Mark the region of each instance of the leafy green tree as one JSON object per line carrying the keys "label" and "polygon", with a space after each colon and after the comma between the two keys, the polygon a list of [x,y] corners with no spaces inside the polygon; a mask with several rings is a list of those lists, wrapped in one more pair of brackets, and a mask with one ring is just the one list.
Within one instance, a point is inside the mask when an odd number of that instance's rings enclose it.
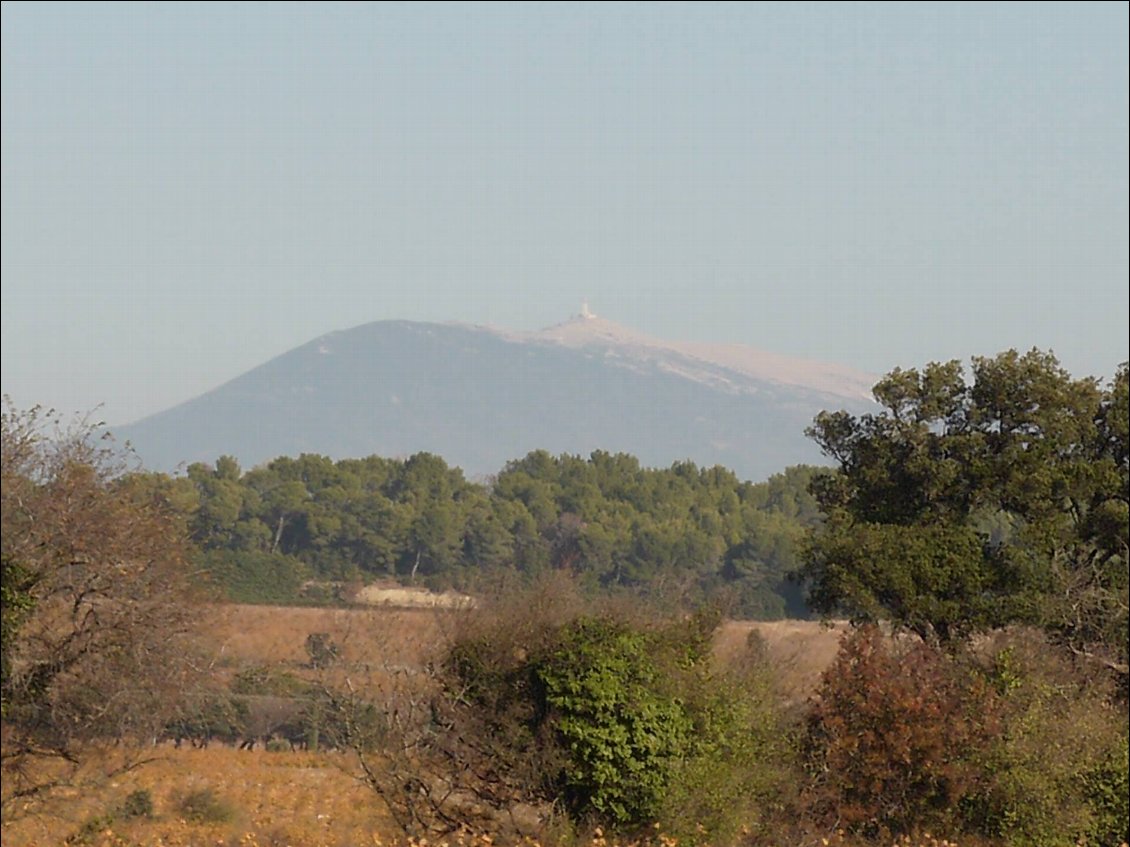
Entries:
{"label": "leafy green tree", "polygon": [[[309,502],[311,498],[305,484],[297,480],[278,482],[261,493],[261,504],[260,519],[269,527],[273,528],[272,539],[269,552],[274,553],[279,551],[284,538],[284,532],[290,527],[294,535],[294,525],[305,519],[308,515]],[[291,544],[296,547],[303,542],[296,541]],[[310,538],[306,536],[302,541],[309,542]]]}
{"label": "leafy green tree", "polygon": [[11,660],[20,626],[35,607],[34,590],[38,581],[37,573],[23,566],[5,551],[0,558],[0,699],[0,718],[7,715],[9,700],[9,682],[11,674]]}
{"label": "leafy green tree", "polygon": [[307,602],[311,597],[289,596],[308,580],[345,582],[381,576],[412,580],[424,577],[428,586],[469,588],[508,567],[528,577],[548,568],[568,569],[598,588],[648,591],[658,583],[681,592],[688,602],[725,594],[735,611],[765,618],[803,612],[783,574],[795,567],[797,541],[806,525],[818,520],[813,498],[804,490],[813,469],[795,468],[758,485],[739,481],[731,471],[680,462],[667,469],[644,469],[633,456],[596,451],[588,458],[537,451],[508,464],[490,486],[471,483],[437,456],[421,453],[402,461],[377,457],[336,462],[322,456],[281,457],[243,474],[234,460],[224,456],[213,465],[194,464],[184,480],[146,474],[144,484],[185,514],[201,552],[198,562],[232,596],[251,602],[262,589],[261,602]]}
{"label": "leafy green tree", "polygon": [[827,518],[806,556],[803,574],[809,580],[811,604],[822,613],[846,613],[861,621],[885,617],[926,637],[946,640],[979,629],[1020,621],[1040,622],[1077,653],[1093,655],[1124,674],[1126,670],[1127,572],[1127,367],[1122,365],[1106,389],[1095,379],[1073,379],[1051,354],[1035,351],[974,359],[970,383],[958,361],[890,373],[873,390],[884,411],[859,417],[843,412],[821,413],[808,433],[839,466],[839,473],[815,477],[811,488]]}
{"label": "leafy green tree", "polygon": [[463,535],[462,557],[465,563],[482,568],[495,568],[513,564],[513,539],[485,496],[484,496],[475,498],[466,511],[466,520]]}
{"label": "leafy green tree", "polygon": [[257,493],[242,483],[238,464],[231,457],[223,456],[211,468],[203,463],[194,463],[187,469],[187,478],[197,489],[198,505],[190,514],[189,526],[192,538],[199,545],[206,548],[255,549],[266,536],[265,528],[249,518],[258,512],[259,498]]}

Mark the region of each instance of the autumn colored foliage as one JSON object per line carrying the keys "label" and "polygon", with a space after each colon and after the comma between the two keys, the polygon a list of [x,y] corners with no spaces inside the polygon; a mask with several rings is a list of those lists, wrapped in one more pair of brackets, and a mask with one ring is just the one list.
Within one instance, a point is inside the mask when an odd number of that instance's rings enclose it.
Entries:
{"label": "autumn colored foliage", "polygon": [[874,625],[861,627],[846,638],[832,666],[825,672],[817,699],[808,718],[808,726],[815,809],[855,829],[872,834],[901,833],[913,827],[929,827],[952,823],[955,809],[978,788],[979,775],[972,757],[996,731],[999,710],[989,686],[946,653],[919,641],[904,647],[891,641]]}

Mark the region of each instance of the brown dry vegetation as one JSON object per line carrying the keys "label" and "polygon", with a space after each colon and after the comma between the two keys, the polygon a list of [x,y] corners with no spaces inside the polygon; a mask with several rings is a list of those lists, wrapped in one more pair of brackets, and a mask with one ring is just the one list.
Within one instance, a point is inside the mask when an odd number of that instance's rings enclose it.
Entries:
{"label": "brown dry vegetation", "polygon": [[[55,796],[49,804],[5,817],[0,834],[4,847],[45,847],[64,843],[95,847],[276,847],[352,847],[358,845],[425,847],[426,842],[407,839],[372,786],[364,784],[356,755],[337,751],[243,750],[215,743],[203,750],[163,743],[151,748],[148,764],[109,779],[92,780]],[[390,669],[405,669],[409,680],[473,621],[466,613],[431,609],[358,608],[340,609],[215,605],[204,610],[204,628],[218,645],[213,668],[220,680],[229,681],[248,668],[272,666],[301,678],[336,685],[347,679],[371,687],[405,684],[391,679]],[[848,625],[798,621],[757,622],[724,621],[715,634],[714,655],[720,666],[737,665],[758,654],[771,669],[776,695],[798,713],[821,685],[821,674],[834,663]],[[800,805],[788,830],[745,840],[749,843],[802,847],[851,847],[876,843],[837,830],[837,824],[816,823]],[[658,833],[634,842],[553,829],[540,843],[587,847],[676,847],[676,840]],[[312,669],[305,639],[312,633],[326,633],[341,650],[337,662],[327,670]],[[184,798],[206,791],[218,810],[215,820],[194,820],[185,812]],[[1033,651],[1037,662],[1041,643],[1002,634],[982,644],[986,656],[1007,643],[1019,651]],[[131,793],[144,790],[152,799],[153,815],[129,817],[120,810]],[[451,847],[483,847],[508,843],[498,836],[466,834],[443,839]],[[926,835],[885,842],[897,847],[957,847],[955,842]],[[387,756],[371,759],[393,776],[401,772]],[[965,838],[962,847],[983,847],[1001,842]],[[91,759],[91,773],[108,773],[105,760]],[[1069,688],[1073,675],[1064,669],[1060,687]],[[121,755],[109,748],[102,756]]]}
{"label": "brown dry vegetation", "polygon": [[221,665],[232,666],[250,663],[276,663],[301,664],[309,661],[304,642],[311,632],[326,632],[344,651],[342,658],[345,662],[378,661],[407,665],[419,663],[440,643],[455,613],[429,609],[369,609],[301,608],[249,605],[212,606],[207,612],[206,627],[215,640]]}
{"label": "brown dry vegetation", "polygon": [[[49,813],[5,820],[0,828],[4,847],[48,847],[69,843],[103,847],[350,847],[393,845],[427,847],[428,842],[397,838],[394,827],[369,790],[349,774],[346,760],[336,754],[275,753],[216,747],[201,750],[162,748],[153,763],[105,784],[97,792],[73,792],[54,803]],[[232,813],[230,819],[212,823],[187,820],[180,807],[183,797],[207,789]],[[677,847],[677,841],[659,834],[632,842],[606,838],[599,830],[575,841],[576,847]],[[151,794],[154,810],[153,817],[108,820],[106,814],[123,803],[131,792],[143,789]],[[782,847],[848,847],[860,843],[840,832],[794,844],[782,839]],[[495,847],[499,842],[488,834],[456,834],[441,842],[452,847]],[[957,843],[926,834],[917,839],[901,838],[891,847],[958,847]],[[525,841],[526,847],[538,847],[535,841]],[[87,836],[75,838],[86,829]]]}
{"label": "brown dry vegetation", "polygon": [[[356,754],[336,751],[242,750],[214,742],[205,750],[165,742],[150,748],[146,765],[109,778],[94,778],[53,796],[50,802],[5,816],[0,833],[4,847],[74,844],[96,847],[184,847],[210,845],[333,847],[372,845],[424,847],[425,842],[407,839],[373,785],[364,783]],[[475,614],[440,610],[273,608],[269,606],[225,605],[203,609],[202,625],[217,646],[214,670],[220,683],[232,681],[244,670],[267,666],[300,679],[339,687],[342,682],[355,682],[360,690],[392,690],[429,676],[416,673],[479,620]],[[737,667],[757,655],[771,669],[775,694],[799,718],[822,685],[822,674],[833,664],[849,626],[808,621],[724,621],[714,635],[713,656],[720,667]],[[797,795],[797,808],[784,814],[791,826],[767,837],[763,828],[746,843],[790,847],[854,847],[880,843],[836,830],[841,824],[807,817],[816,808]],[[631,842],[552,828],[541,844],[566,844],[575,847],[675,847],[677,840],[657,834]],[[987,658],[1008,645],[1019,662],[1041,663],[1044,642],[1033,634],[1014,633],[985,638],[980,648]],[[305,640],[313,631],[328,635],[341,650],[330,669],[312,668]],[[195,820],[185,811],[184,798],[203,791],[217,804],[216,820]],[[554,595],[552,608],[502,615],[517,628],[533,614],[567,614],[568,597]],[[137,791],[149,792],[154,814],[135,817],[122,813],[123,802]],[[467,834],[444,838],[451,847],[511,844],[497,833],[493,836]],[[900,847],[954,847],[956,842],[924,835],[881,843]],[[1065,664],[1050,682],[1055,690],[1071,691],[1077,674]],[[92,776],[111,771],[106,758],[122,754],[111,747],[89,761]],[[407,770],[384,754],[369,759],[394,779]],[[1062,722],[1076,722],[1079,714],[1092,715],[1099,731],[1107,725],[1096,707],[1063,714]],[[1020,750],[1038,774],[1047,771],[1041,750]],[[1001,841],[962,838],[962,847],[997,846]],[[1056,733],[1072,738],[1072,726],[1059,724]]]}
{"label": "brown dry vegetation", "polygon": [[[294,845],[298,847],[392,843],[396,829],[371,790],[357,780],[353,761],[344,753],[246,751],[215,744],[204,750],[163,744],[153,749],[153,762],[95,786],[63,794],[38,813],[12,817],[3,823],[4,847],[39,847],[61,843],[87,827],[86,843],[114,845]],[[226,678],[250,666],[269,664],[301,669],[310,661],[304,644],[310,632],[326,632],[342,649],[340,673],[360,673],[373,667],[420,666],[445,642],[456,626],[458,613],[417,609],[336,609],[251,606],[217,606],[206,609],[205,627],[218,646],[215,668]],[[781,691],[801,700],[813,690],[821,672],[835,656],[840,631],[817,623],[792,621],[767,623],[727,622],[718,632],[715,655],[723,662],[741,655],[752,631],[760,634],[769,661],[781,670]],[[230,819],[216,823],[189,822],[177,806],[180,800],[193,792],[208,789],[230,812]],[[154,808],[153,818],[109,818],[132,791],[149,790]]]}
{"label": "brown dry vegetation", "polygon": [[[218,643],[221,657],[226,664],[261,662],[303,663],[308,660],[304,644],[309,632],[326,632],[343,647],[345,662],[372,661],[376,657],[391,663],[416,664],[432,653],[451,631],[460,613],[426,609],[365,609],[299,608],[252,605],[228,605],[209,608],[206,627]],[[815,689],[821,673],[831,664],[847,624],[841,623],[825,624],[813,621],[788,620],[763,622],[727,620],[717,632],[715,652],[721,662],[729,661],[745,650],[752,632],[762,638],[768,659],[782,677],[781,686],[792,696],[803,699]]]}
{"label": "brown dry vegetation", "polygon": [[723,665],[732,661],[744,653],[752,637],[759,637],[767,660],[773,669],[774,683],[778,693],[787,704],[803,703],[818,686],[821,675],[834,659],[842,636],[848,629],[848,624],[841,622],[825,624],[813,621],[783,620],[765,622],[743,621],[728,621],[723,623],[715,637],[715,655]]}
{"label": "brown dry vegetation", "polygon": [[[56,800],[47,812],[3,822],[4,845],[58,845],[77,834],[86,824],[109,815],[132,792],[143,788],[151,793],[154,810],[153,818],[114,819],[94,828],[89,843],[115,843],[103,834],[110,830],[129,844],[162,845],[240,844],[347,845],[373,844],[373,835],[386,830],[388,822],[369,790],[350,775],[344,758],[336,754],[278,753],[239,750],[221,746],[200,749],[161,747],[154,762],[104,784],[97,792],[71,792]],[[179,805],[183,797],[206,789],[231,812],[229,820],[210,823],[187,821]]]}

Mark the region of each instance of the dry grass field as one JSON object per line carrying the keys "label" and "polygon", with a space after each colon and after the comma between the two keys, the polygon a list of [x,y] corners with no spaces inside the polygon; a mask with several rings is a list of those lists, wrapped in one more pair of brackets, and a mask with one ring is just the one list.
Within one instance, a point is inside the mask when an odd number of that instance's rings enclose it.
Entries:
{"label": "dry grass field", "polygon": [[[343,752],[268,752],[260,748],[250,751],[214,744],[205,750],[161,744],[151,750],[152,762],[114,778],[64,793],[38,814],[10,816],[2,824],[3,847],[44,847],[66,843],[121,847],[260,846],[345,847],[394,843],[395,829],[375,794],[355,778],[350,759]],[[309,663],[305,640],[310,633],[327,633],[340,648],[343,668],[414,667],[428,660],[452,632],[462,612],[439,609],[362,608],[358,609],[285,608],[260,606],[218,606],[207,610],[207,628],[217,648],[215,667],[225,678],[254,665],[279,665],[299,671]],[[809,622],[783,621],[770,623],[726,622],[717,635],[716,652],[721,663],[743,652],[752,632],[759,633],[766,656],[775,668],[782,695],[796,702],[805,699],[836,652],[841,629]],[[153,816],[128,817],[118,811],[132,792],[149,791]],[[192,813],[203,802],[203,812]]]}
{"label": "dry grass field", "polygon": [[343,650],[342,658],[346,663],[371,662],[411,665],[426,659],[443,641],[444,634],[450,631],[458,612],[440,609],[362,608],[347,609],[235,605],[211,607],[206,627],[216,646],[219,664],[230,667],[255,663],[303,664],[309,659],[305,646],[307,635],[317,632],[326,633]]}
{"label": "dry grass field", "polygon": [[824,624],[812,621],[785,620],[767,622],[727,621],[720,627],[715,640],[715,654],[722,664],[732,659],[745,649],[754,633],[760,637],[765,656],[773,669],[773,677],[779,694],[786,703],[799,703],[807,699],[817,687],[822,673],[831,663],[838,649],[841,638],[848,628],[847,623]]}
{"label": "dry grass field", "polygon": [[[306,637],[313,632],[325,632],[343,648],[343,661],[413,665],[425,660],[442,646],[445,636],[456,628],[461,611],[438,608],[394,608],[390,607],[339,609],[231,605],[214,607],[209,613],[208,629],[218,645],[221,664],[231,666],[255,663],[301,664],[309,660],[305,648]],[[768,657],[789,696],[803,699],[814,689],[823,670],[831,663],[847,624],[826,624],[810,621],[788,620],[764,622],[726,621],[716,636],[716,655],[723,663],[744,650],[752,632],[761,636]]]}
{"label": "dry grass field", "polygon": [[[293,845],[297,847],[368,845],[379,843],[374,837],[389,830],[389,822],[372,792],[352,777],[343,754],[249,751],[216,745],[202,749],[156,747],[153,762],[89,789],[68,791],[42,813],[4,821],[1,838],[5,847],[61,845],[69,840],[90,845],[138,845],[176,847],[195,845]],[[148,790],[153,804],[152,817],[107,816],[122,805],[133,791]]]}

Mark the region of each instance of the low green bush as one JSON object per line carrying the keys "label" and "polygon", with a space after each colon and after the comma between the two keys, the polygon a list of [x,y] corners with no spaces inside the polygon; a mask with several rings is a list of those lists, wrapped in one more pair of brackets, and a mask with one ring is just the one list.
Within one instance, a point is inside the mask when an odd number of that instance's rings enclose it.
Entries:
{"label": "low green bush", "polygon": [[1105,680],[1087,677],[1080,668],[1049,645],[1020,639],[994,654],[987,673],[999,692],[1000,729],[974,760],[981,771],[982,790],[965,804],[964,815],[967,829],[1021,847],[1054,847],[1061,844],[1118,845],[1126,841],[1127,799],[1126,717]]}
{"label": "low green bush", "polygon": [[478,623],[456,639],[446,659],[447,689],[462,703],[460,734],[476,739],[475,749],[491,749],[490,766],[526,788],[528,800],[564,808],[573,820],[627,830],[657,822],[686,839],[729,837],[752,820],[777,776],[769,742],[781,736],[769,687],[760,676],[716,673],[711,654],[711,637],[720,619],[715,613],[686,617],[661,616],[629,609],[587,608],[564,596],[559,607],[539,617],[537,602],[528,609],[487,610],[477,614]]}
{"label": "low green bush", "polygon": [[308,566],[292,557],[281,554],[256,551],[212,549],[198,555],[197,564],[212,586],[231,602],[255,604],[302,605],[304,601],[303,586],[312,576]]}
{"label": "low green bush", "polygon": [[1098,763],[1084,774],[1083,780],[1085,795],[1092,809],[1092,817],[1088,842],[1103,847],[1116,847],[1130,842],[1130,748],[1127,735],[1124,731],[1121,737]]}
{"label": "low green bush", "polygon": [[237,673],[230,684],[231,692],[238,695],[286,697],[307,697],[311,691],[311,684],[291,672],[271,665],[258,664],[246,668]]}
{"label": "low green bush", "polygon": [[794,776],[790,736],[772,690],[770,671],[762,656],[757,654],[756,645],[740,663],[725,672],[710,671],[703,685],[689,687],[688,712],[694,717],[693,742],[688,756],[674,764],[657,816],[661,831],[682,843],[734,844],[740,832],[751,833],[763,829],[780,805],[781,794],[789,788]]}
{"label": "low green bush", "polygon": [[653,638],[607,619],[581,618],[565,628],[556,649],[536,661],[535,673],[544,691],[545,706],[558,742],[569,755],[559,779],[565,802],[572,811],[584,814],[591,811],[615,824],[638,823],[655,818],[676,764],[691,752],[694,723],[686,705],[673,691],[664,691],[661,669],[652,652]]}
{"label": "low green bush", "polygon": [[96,839],[104,832],[113,826],[115,816],[111,814],[93,816],[84,822],[79,829],[64,840],[64,845],[89,845],[94,844]]}

